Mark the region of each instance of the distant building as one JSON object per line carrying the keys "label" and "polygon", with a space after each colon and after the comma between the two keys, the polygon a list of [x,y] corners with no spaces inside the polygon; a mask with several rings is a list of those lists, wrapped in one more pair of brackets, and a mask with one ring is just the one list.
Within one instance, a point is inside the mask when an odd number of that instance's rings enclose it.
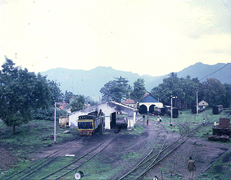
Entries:
{"label": "distant building", "polygon": [[199,102],[198,105],[200,107],[206,108],[209,104],[205,101],[203,100]]}
{"label": "distant building", "polygon": [[59,126],[62,127],[68,127],[69,125],[69,116],[60,116],[59,119]]}
{"label": "distant building", "polygon": [[142,100],[139,103],[139,113],[142,114],[154,114],[155,111],[160,108],[163,108],[163,103],[160,102],[156,99],[149,93],[147,92],[144,96]]}
{"label": "distant building", "polygon": [[121,103],[131,107],[136,108],[136,104],[134,100],[130,99],[127,99]]}

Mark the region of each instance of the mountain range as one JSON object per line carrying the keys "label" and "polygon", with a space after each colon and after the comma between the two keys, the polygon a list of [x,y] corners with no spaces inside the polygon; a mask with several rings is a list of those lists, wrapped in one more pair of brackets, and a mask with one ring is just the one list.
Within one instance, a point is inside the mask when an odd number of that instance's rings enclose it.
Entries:
{"label": "mountain range", "polygon": [[[73,92],[75,94],[81,94],[85,96],[89,96],[93,99],[98,101],[101,96],[100,90],[104,85],[106,83],[112,80],[115,80],[115,77],[121,77],[126,78],[131,86],[133,86],[133,83],[139,78],[143,78],[145,81],[145,87],[147,91],[151,91],[151,89],[157,86],[164,81],[162,79],[169,77],[169,74],[154,77],[149,75],[140,75],[136,73],[128,72],[124,71],[116,70],[111,67],[104,67],[100,66],[91,70],[85,71],[86,70],[58,68],[51,69],[40,73],[44,76],[47,76],[47,79],[55,81],[60,84],[60,88],[64,94],[65,90]],[[199,62],[186,68],[181,71],[177,72],[177,77],[181,77],[185,78],[188,74],[192,79],[197,77],[200,81],[204,81],[207,78],[215,78],[221,81],[222,84],[226,83],[231,84],[231,64],[219,63],[214,65],[210,65],[204,64]]]}

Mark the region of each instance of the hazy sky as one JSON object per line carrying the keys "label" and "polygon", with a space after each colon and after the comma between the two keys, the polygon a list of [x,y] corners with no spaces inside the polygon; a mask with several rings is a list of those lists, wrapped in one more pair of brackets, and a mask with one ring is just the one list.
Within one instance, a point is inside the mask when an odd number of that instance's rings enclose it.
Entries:
{"label": "hazy sky", "polygon": [[119,70],[128,71],[142,75],[147,74],[154,76],[163,75],[172,72],[177,72],[197,62],[201,62],[207,64],[226,63],[231,62],[231,0],[193,0],[189,1],[179,0],[0,0],[1,4],[0,9],[1,17],[0,36],[0,66],[5,62],[5,55],[19,66],[26,68],[30,71],[38,72],[59,67],[71,69],[78,69],[89,70],[99,66],[110,66],[115,69]]}

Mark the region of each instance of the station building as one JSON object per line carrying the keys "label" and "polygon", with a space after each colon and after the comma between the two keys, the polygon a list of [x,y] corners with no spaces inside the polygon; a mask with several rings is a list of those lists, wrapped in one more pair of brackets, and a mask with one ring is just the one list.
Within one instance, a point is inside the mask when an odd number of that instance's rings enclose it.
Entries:
{"label": "station building", "polygon": [[149,93],[147,92],[144,96],[142,100],[139,103],[139,113],[142,114],[154,114],[154,111],[157,109],[163,108],[163,103],[160,102],[156,99]]}

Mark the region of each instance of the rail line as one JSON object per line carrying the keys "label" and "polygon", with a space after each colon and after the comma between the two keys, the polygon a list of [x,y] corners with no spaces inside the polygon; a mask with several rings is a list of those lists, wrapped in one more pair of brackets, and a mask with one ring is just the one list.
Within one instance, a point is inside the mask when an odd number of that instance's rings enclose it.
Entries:
{"label": "rail line", "polygon": [[5,180],[14,179],[21,180],[19,179],[24,179],[40,169],[49,163],[57,158],[59,154],[60,154],[66,150],[71,142],[80,140],[81,139],[83,138],[79,137],[71,141],[70,141],[62,146],[61,148],[57,150],[40,160],[35,162],[28,166],[16,173],[4,179]]}
{"label": "rail line", "polygon": [[77,159],[76,159],[72,162],[47,175],[41,178],[40,179],[40,180],[47,179],[59,179],[62,177],[63,177],[73,171],[80,167],[89,161],[96,156],[111,144],[115,139],[115,138],[117,135],[115,134],[110,138],[100,144],[96,147],[95,147],[87,152],[87,153]]}
{"label": "rail line", "polygon": [[[172,143],[168,145],[165,145],[168,137],[164,136],[159,140],[159,138],[154,145],[152,150],[148,153],[142,161],[141,161],[133,168],[128,172],[118,179],[118,180],[127,179],[138,179],[140,178],[147,172],[176,149],[178,147],[186,141],[188,133],[188,131],[186,127],[184,127],[180,129],[181,133],[181,135]],[[159,152],[155,152],[154,149],[158,146],[158,148],[160,148]],[[185,130],[185,132],[182,131]]]}

